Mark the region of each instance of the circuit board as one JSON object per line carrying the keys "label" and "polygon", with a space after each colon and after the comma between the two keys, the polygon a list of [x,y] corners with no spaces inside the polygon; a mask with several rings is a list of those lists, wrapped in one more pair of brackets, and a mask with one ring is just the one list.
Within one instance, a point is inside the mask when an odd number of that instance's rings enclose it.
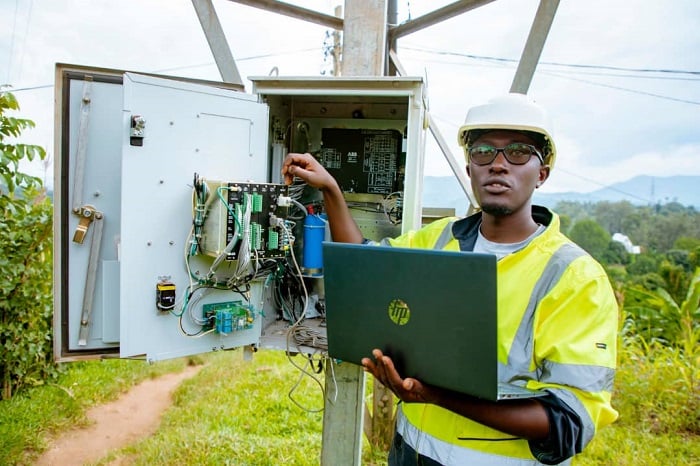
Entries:
{"label": "circuit board", "polygon": [[284,224],[289,214],[289,205],[281,205],[280,198],[286,198],[289,188],[284,184],[221,182],[206,181],[208,188],[217,198],[211,204],[205,220],[201,244],[203,253],[216,257],[223,253],[227,245],[236,237],[236,245],[227,253],[226,260],[239,260],[239,251],[244,241],[248,241],[250,254],[260,259],[285,257],[290,246]]}

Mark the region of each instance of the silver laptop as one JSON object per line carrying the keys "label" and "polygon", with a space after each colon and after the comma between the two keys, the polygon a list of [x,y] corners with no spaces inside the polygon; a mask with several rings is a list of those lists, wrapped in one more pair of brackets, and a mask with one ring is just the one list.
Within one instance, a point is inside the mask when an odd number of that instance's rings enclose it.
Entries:
{"label": "silver laptop", "polygon": [[370,357],[373,349],[378,348],[391,357],[402,377],[413,377],[426,383],[489,400],[531,397],[546,394],[513,385],[497,383],[497,309],[496,256],[487,254],[387,247],[323,242],[323,257],[328,347],[329,355],[340,360],[360,364],[362,358]]}

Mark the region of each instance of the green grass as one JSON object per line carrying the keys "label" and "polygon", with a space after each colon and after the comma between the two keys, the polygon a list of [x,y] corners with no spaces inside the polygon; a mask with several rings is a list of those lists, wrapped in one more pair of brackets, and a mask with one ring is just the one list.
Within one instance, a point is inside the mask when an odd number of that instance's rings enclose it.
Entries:
{"label": "green grass", "polygon": [[114,399],[137,383],[145,379],[180,370],[190,363],[190,359],[180,359],[150,365],[142,361],[121,360],[112,359],[108,360],[67,363],[64,371],[56,382],[36,387],[20,393],[9,400],[0,401],[0,465],[27,464],[47,447],[47,437],[55,433],[79,426],[84,426],[88,422],[85,413],[88,408],[97,404]]}
{"label": "green grass", "polygon": [[619,419],[612,425],[602,430],[584,452],[575,461],[576,466],[612,465],[627,466],[637,465],[654,466],[700,465],[700,347],[683,355],[679,350],[660,346],[646,347],[640,342],[626,344],[622,351],[613,394],[613,405],[620,413]]}
{"label": "green grass", "polygon": [[621,426],[611,426],[601,431],[583,453],[574,460],[574,466],[600,466],[604,465],[627,466],[675,466],[696,465],[700,464],[700,439],[697,435],[691,436],[672,434],[655,434],[639,432],[638,430]]}
{"label": "green grass", "polygon": [[167,413],[157,434],[125,449],[120,453],[130,458],[134,465],[170,464],[175,465],[318,465],[320,456],[323,397],[320,386],[305,376],[291,395],[304,409],[290,401],[289,394],[301,374],[287,359],[282,351],[259,351],[250,362],[244,362],[238,352],[212,355],[208,363],[196,377],[187,381],[177,390],[173,407]]}
{"label": "green grass", "polygon": [[[105,465],[117,458],[134,465],[318,465],[321,451],[322,413],[314,412],[323,406],[321,388],[308,377],[300,378],[300,373],[281,351],[259,351],[250,362],[243,361],[240,351],[208,354],[199,359],[206,364],[196,376],[184,382],[175,392],[173,406],[166,412],[157,434],[109,455],[96,464]],[[629,345],[622,350],[613,403],[620,413],[619,421],[601,431],[588,448],[575,461],[575,466],[626,465],[665,466],[700,464],[700,399],[698,380],[698,355],[688,357],[675,350]],[[57,384],[34,388],[11,400],[0,402],[0,464],[29,464],[47,444],[47,436],[86,422],[84,412],[90,406],[114,398],[139,381],[162,373],[181,370],[190,361],[184,359],[150,365],[140,361],[100,361],[70,364]],[[365,440],[362,464],[384,464],[384,454],[371,449]],[[300,379],[292,395],[304,410],[290,399],[290,392]],[[300,365],[304,359],[298,355],[294,360]]]}

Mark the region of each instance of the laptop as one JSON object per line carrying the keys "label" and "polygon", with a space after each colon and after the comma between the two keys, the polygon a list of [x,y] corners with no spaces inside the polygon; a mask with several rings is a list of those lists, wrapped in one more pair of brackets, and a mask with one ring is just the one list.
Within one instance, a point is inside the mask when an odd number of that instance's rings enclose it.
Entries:
{"label": "laptop", "polygon": [[546,393],[508,384],[499,384],[497,375],[497,303],[496,256],[488,254],[323,242],[323,263],[328,351],[333,358],[358,364],[377,347],[390,356],[402,377],[412,377],[426,383],[489,400],[497,400],[538,396]]}

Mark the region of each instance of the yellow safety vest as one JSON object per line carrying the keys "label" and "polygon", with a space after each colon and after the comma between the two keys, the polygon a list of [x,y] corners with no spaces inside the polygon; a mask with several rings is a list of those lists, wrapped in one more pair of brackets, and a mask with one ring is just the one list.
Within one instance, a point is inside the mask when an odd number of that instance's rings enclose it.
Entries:
{"label": "yellow safety vest", "polygon": [[[545,231],[520,250],[512,253],[498,261],[498,341],[499,381],[527,380],[527,388],[547,389],[578,414],[582,422],[583,445],[588,444],[598,429],[613,422],[618,417],[610,402],[616,359],[618,308],[611,285],[603,268],[589,255],[559,232],[559,218],[551,212],[551,220]],[[459,464],[538,465],[526,440],[499,440],[513,437],[432,404],[402,403],[398,411],[397,431],[411,447],[443,464]],[[435,248],[460,251],[459,240],[452,235],[454,223],[474,221],[469,219],[446,218],[394,239],[382,240],[383,244],[398,247]]]}

